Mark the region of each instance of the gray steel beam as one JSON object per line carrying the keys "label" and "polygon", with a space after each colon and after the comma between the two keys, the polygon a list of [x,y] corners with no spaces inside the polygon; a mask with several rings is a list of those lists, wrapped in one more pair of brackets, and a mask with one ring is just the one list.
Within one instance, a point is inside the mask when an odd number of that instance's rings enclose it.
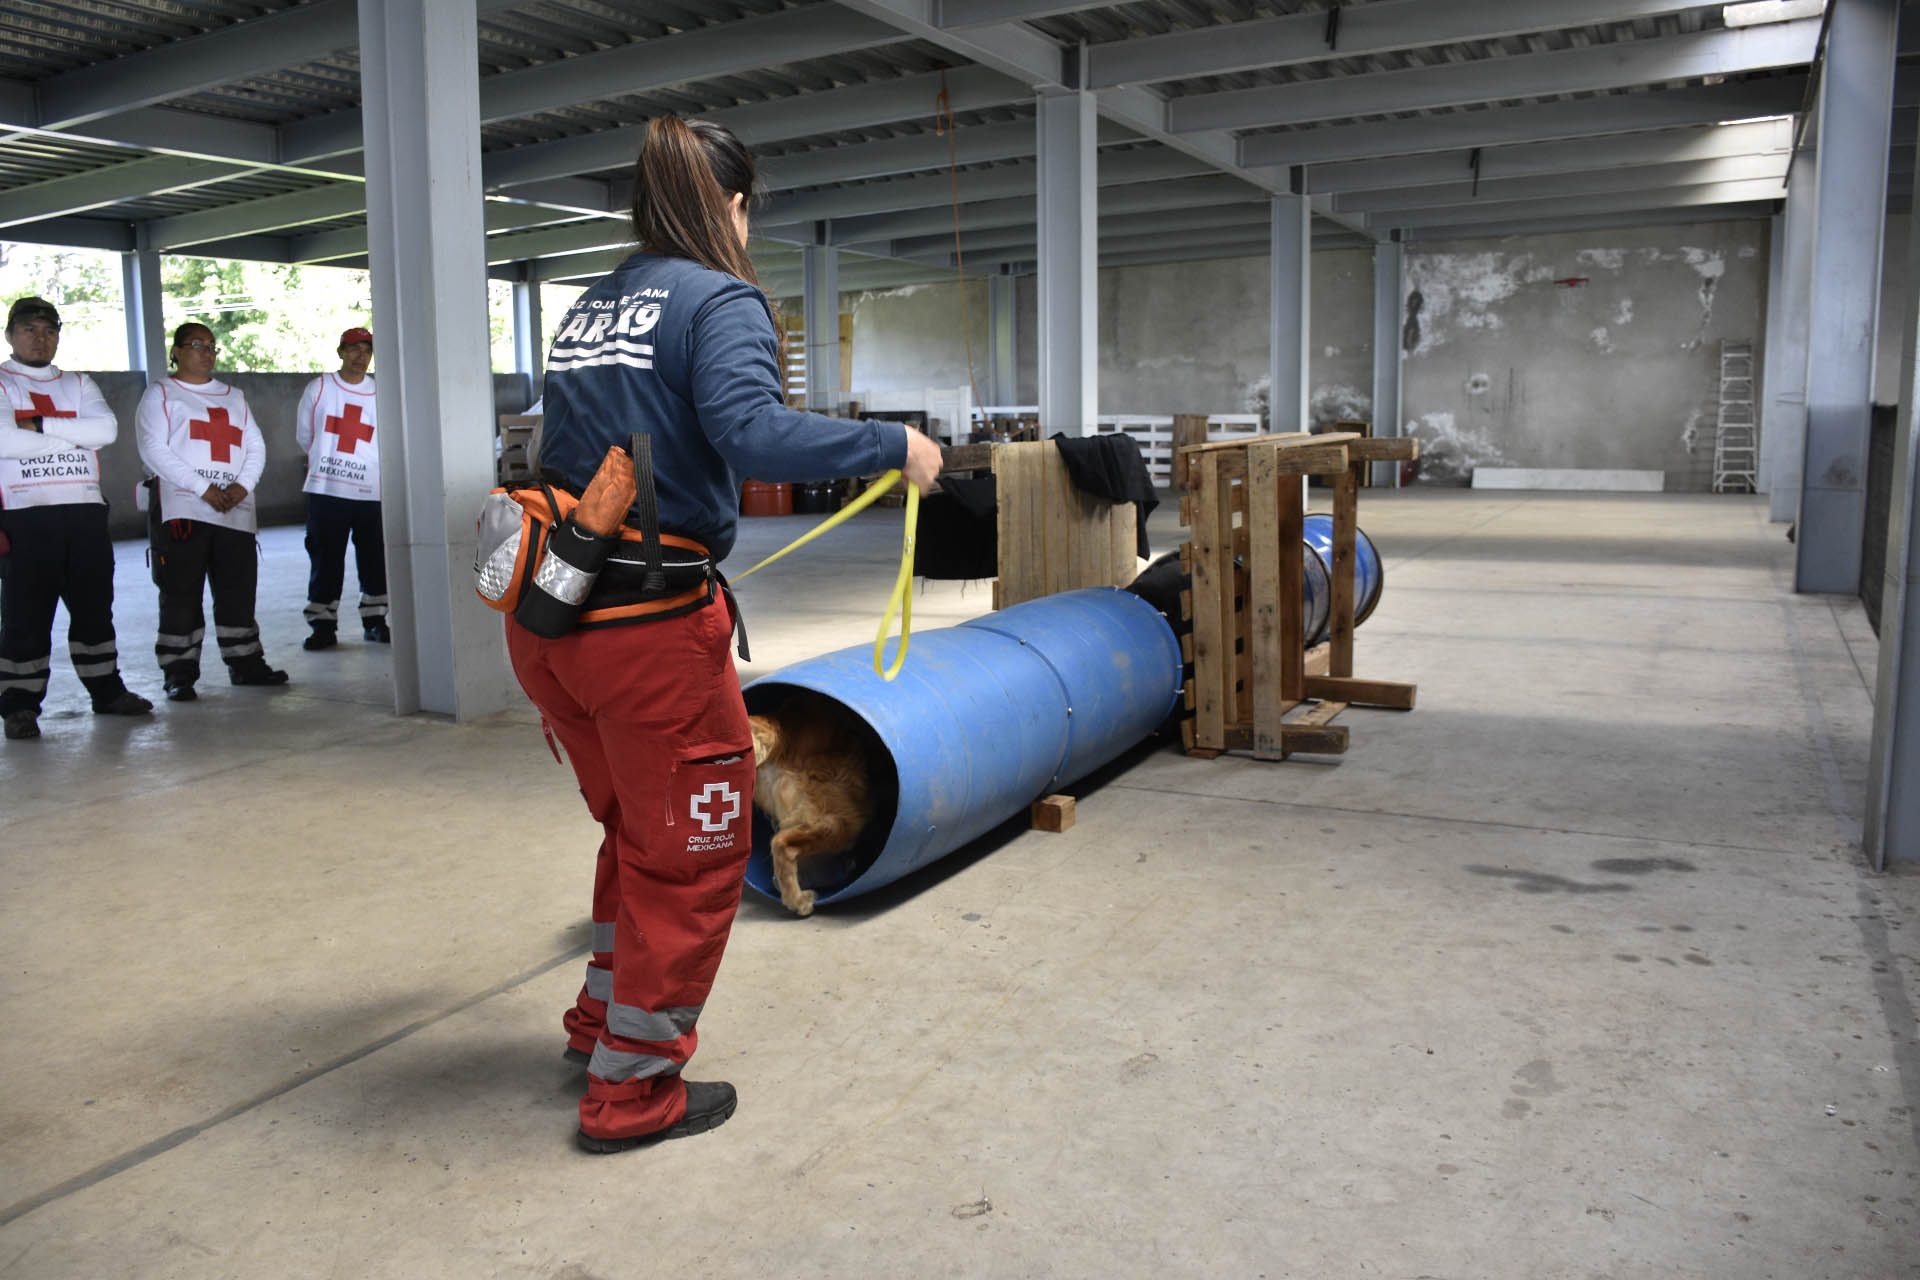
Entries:
{"label": "gray steel beam", "polygon": [[[937,174],[920,177],[854,185],[775,198],[757,220],[767,227],[788,226],[828,219],[852,218],[953,205],[955,184],[948,174]],[[1098,184],[1107,187],[1208,175],[1213,168],[1180,153],[1158,149],[1122,152],[1102,157]],[[1035,164],[1019,164],[959,174],[958,184],[959,199],[969,203],[1035,193],[1040,171]]]}
{"label": "gray steel beam", "polygon": [[542,230],[487,237],[485,252],[487,263],[495,264],[626,246],[630,254],[633,241],[632,228],[628,223],[603,219]]}
{"label": "gray steel beam", "polygon": [[1170,103],[1174,132],[1268,127],[1405,111],[1423,111],[1534,97],[1616,89],[1805,64],[1812,60],[1821,23],[1811,19],[1770,26],[1720,30],[1539,53],[1305,80],[1287,84],[1179,97]]}
{"label": "gray steel beam", "polygon": [[1270,370],[1269,429],[1276,432],[1305,431],[1309,427],[1311,278],[1311,213],[1306,197],[1298,195],[1272,196],[1269,272],[1270,296]]}
{"label": "gray steel beam", "polygon": [[168,345],[165,340],[159,255],[150,250],[137,250],[123,255],[123,303],[127,336],[129,370],[147,373],[151,381],[165,374]]}
{"label": "gray steel beam", "polygon": [[[1172,246],[1187,248],[1228,246],[1238,248],[1253,247],[1248,251],[1266,257],[1271,251],[1272,226],[1270,218],[1259,224],[1202,229],[1176,235],[1159,232],[1134,232],[1104,233],[1098,238],[1099,262],[1105,265],[1112,254],[1127,254]],[[969,267],[1003,267],[1008,264],[1037,261],[1037,242],[1030,231],[1026,239],[966,254]],[[933,265],[952,265],[950,253],[943,256],[930,255],[917,260]]]}
{"label": "gray steel beam", "polygon": [[[1783,192],[1778,178],[1700,186],[1657,188],[1596,196],[1576,196],[1394,211],[1374,216],[1375,226],[1421,228],[1503,221],[1538,220],[1563,215],[1574,217],[1595,213],[1749,203],[1777,199]],[[1875,202],[1876,216],[1882,202]]]}
{"label": "gray steel beam", "polygon": [[1039,420],[1044,431],[1079,435],[1091,432],[1098,412],[1097,247],[1098,186],[1097,105],[1090,93],[1043,95],[1038,102],[1038,290],[1037,323]]}
{"label": "gray steel beam", "polygon": [[[1134,184],[1100,191],[1100,213],[1141,213],[1161,210],[1250,203],[1264,209],[1265,194],[1227,175],[1212,175],[1180,181]],[[952,208],[928,208],[906,213],[837,220],[831,229],[833,243],[848,245],[953,232],[957,220]],[[961,205],[957,221],[961,231],[1034,224],[1035,214],[1032,200],[1014,198]]]}
{"label": "gray steel beam", "polygon": [[[772,157],[758,163],[761,180],[769,190],[781,190],[881,178],[903,173],[946,168],[950,163],[971,164],[1031,158],[1035,155],[1034,124],[1024,120],[1009,123],[957,128],[948,137],[934,132],[859,144],[827,147],[802,153]],[[1114,122],[1101,121],[1099,140],[1102,146],[1138,141],[1137,135]]]}
{"label": "gray steel beam", "polygon": [[1887,181],[1886,175],[1900,4],[1895,0],[1832,0],[1818,106],[1816,149],[1814,235],[1806,401],[1807,423],[1795,552],[1796,591],[1855,593],[1860,583],[1866,500],[1865,490]]}
{"label": "gray steel beam", "polygon": [[1482,183],[1512,178],[1719,159],[1738,156],[1783,154],[1792,150],[1793,121],[1784,118],[1630,133],[1577,141],[1557,141],[1461,149],[1380,159],[1317,164],[1307,167],[1305,187],[1312,194],[1363,192],[1470,181],[1476,171]]}
{"label": "gray steel beam", "polygon": [[1338,207],[1347,212],[1381,215],[1400,210],[1472,205],[1529,199],[1597,195],[1640,189],[1715,185],[1764,179],[1778,182],[1784,179],[1788,165],[1788,152],[1763,155],[1723,157],[1719,159],[1549,175],[1419,186],[1335,196]]}
{"label": "gray steel beam", "polygon": [[1009,405],[1017,402],[1017,294],[1015,277],[1002,272],[988,275],[988,332],[989,366],[987,395],[993,405]]}
{"label": "gray steel beam", "polygon": [[937,10],[939,25],[950,30],[1032,20],[1109,6],[1112,0],[942,0]]}
{"label": "gray steel beam", "polygon": [[528,375],[533,401],[539,401],[543,394],[545,343],[539,280],[535,279],[518,279],[513,282],[513,327],[516,371]]}
{"label": "gray steel beam", "polygon": [[[274,70],[316,60],[358,44],[357,0],[316,0],[304,5],[252,18],[203,35],[169,42],[124,56],[52,75],[35,84],[41,128],[61,129],[196,93]],[[525,0],[475,0],[479,14],[515,7]]]}
{"label": "gray steel beam", "polygon": [[464,584],[475,551],[474,506],[494,483],[491,383],[479,161],[478,52],[475,10],[459,0],[360,0],[363,96],[368,119],[367,179],[375,322],[381,333],[378,440],[394,625],[393,684],[397,712],[432,711],[468,719],[503,709],[516,694],[499,643],[496,620]]}
{"label": "gray steel beam", "polygon": [[[1404,246],[1394,239],[1376,243],[1373,258],[1373,319],[1371,419],[1375,437],[1396,437],[1403,434],[1402,389],[1404,278]],[[1386,461],[1371,463],[1370,480],[1375,487],[1398,487],[1400,468],[1398,462]]]}
{"label": "gray steel beam", "polygon": [[[942,81],[937,72],[747,104],[705,113],[703,117],[725,125],[751,147],[785,139],[864,128],[904,120],[934,117]],[[482,158],[488,188],[611,169],[631,169],[645,132],[642,125],[492,152]],[[1031,101],[1031,92],[1023,83],[982,67],[961,67],[945,72],[945,84],[954,111],[971,111]]]}
{"label": "gray steel beam", "polygon": [[[480,84],[483,123],[542,113],[601,98],[632,94],[708,78],[900,42],[904,37],[895,27],[848,11],[841,6],[820,4],[770,13],[625,45],[488,77]],[[363,139],[360,112],[348,110],[293,123],[283,128],[283,159],[298,161],[358,150]]]}
{"label": "gray steel beam", "polygon": [[226,206],[158,219],[148,224],[151,247],[167,250],[365,213],[368,207],[368,196],[364,183],[344,182]]}
{"label": "gray steel beam", "polygon": [[1240,139],[1239,158],[1243,165],[1263,172],[1274,166],[1307,165],[1527,142],[1594,137],[1652,129],[1743,120],[1798,112],[1806,94],[1806,78],[1798,74],[1754,81],[1503,107],[1435,116],[1259,134]]}
{"label": "gray steel beam", "polygon": [[1765,399],[1761,412],[1759,488],[1768,494],[1770,519],[1776,523],[1793,520],[1799,507],[1806,428],[1806,391],[1814,238],[1814,160],[1810,154],[1791,173],[1784,209],[1773,218],[1768,285],[1768,321],[1766,329],[1762,388]]}
{"label": "gray steel beam", "polygon": [[1696,208],[1669,208],[1654,210],[1631,210],[1573,215],[1537,216],[1490,222],[1405,229],[1401,234],[1404,242],[1435,243],[1508,236],[1564,233],[1649,226],[1673,226],[1744,219],[1764,219],[1773,216],[1779,202],[1770,200]]}
{"label": "gray steel beam", "polygon": [[[289,245],[289,261],[300,263],[318,263],[362,256],[367,252],[367,229],[361,226],[292,236]],[[483,222],[486,230],[491,233],[575,222],[581,216],[541,206],[521,205],[495,200],[487,200],[483,212]]]}
{"label": "gray steel beam", "polygon": [[[1899,415],[1897,419],[1881,605],[1873,722],[1869,745],[1863,846],[1871,866],[1884,871],[1890,862],[1920,859],[1920,725],[1920,470],[1920,324],[1920,289],[1907,288]],[[1920,224],[1919,220],[1908,230],[1908,262],[1920,261]]]}
{"label": "gray steel beam", "polygon": [[62,217],[9,228],[3,238],[10,241],[132,253],[137,247],[133,224],[120,220],[86,217]]}
{"label": "gray steel beam", "polygon": [[806,344],[804,363],[806,400],[810,409],[823,412],[831,408],[841,386],[841,366],[839,336],[840,293],[838,250],[831,245],[813,244],[804,247],[802,257],[803,328]]}
{"label": "gray steel beam", "polygon": [[167,156],[133,160],[92,169],[81,173],[0,191],[0,227],[83,213],[132,198],[161,194],[214,183],[244,170],[232,164]]}
{"label": "gray steel beam", "polygon": [[1092,88],[1211,76],[1339,58],[1356,59],[1382,53],[1603,23],[1629,21],[1693,9],[1722,7],[1693,0],[1529,0],[1525,4],[1487,0],[1388,0],[1342,8],[1335,47],[1328,46],[1328,15],[1318,11],[1203,27],[1154,36],[1092,45],[1087,50],[1087,84]]}
{"label": "gray steel beam", "polygon": [[[842,270],[840,286],[843,291],[889,288],[921,283],[937,283],[955,280],[956,274],[953,269],[914,263],[873,262],[847,265]],[[801,271],[795,267],[764,272],[762,283],[768,296],[776,298],[795,298],[801,295],[804,284]]]}
{"label": "gray steel beam", "polygon": [[[1098,223],[1101,236],[1158,234],[1171,236],[1226,227],[1263,235],[1270,226],[1270,212],[1265,201],[1256,199],[1242,204],[1117,215],[1103,210]],[[1025,223],[965,233],[960,237],[960,251],[965,254],[1017,246],[1031,246],[1035,241],[1035,224],[1030,220]],[[895,256],[916,257],[928,254],[951,254],[956,243],[951,232],[946,234],[896,239],[888,243],[888,252]]]}

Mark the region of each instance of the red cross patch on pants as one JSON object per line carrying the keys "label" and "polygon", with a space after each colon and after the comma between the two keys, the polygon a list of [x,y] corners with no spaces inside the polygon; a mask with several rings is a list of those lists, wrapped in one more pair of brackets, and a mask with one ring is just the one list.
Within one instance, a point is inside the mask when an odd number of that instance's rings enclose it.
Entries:
{"label": "red cross patch on pants", "polygon": [[678,1122],[685,1113],[685,1090],[679,1073],[698,1045],[695,1024],[709,994],[740,899],[751,842],[754,765],[748,721],[729,647],[734,624],[723,596],[690,615],[543,640],[507,619],[507,642],[515,673],[569,758],[590,811],[606,830],[597,860],[593,899],[593,954],[582,991],[564,1020],[570,1046],[591,1053],[587,1096],[579,1104],[582,1131],[612,1139],[650,1133]]}

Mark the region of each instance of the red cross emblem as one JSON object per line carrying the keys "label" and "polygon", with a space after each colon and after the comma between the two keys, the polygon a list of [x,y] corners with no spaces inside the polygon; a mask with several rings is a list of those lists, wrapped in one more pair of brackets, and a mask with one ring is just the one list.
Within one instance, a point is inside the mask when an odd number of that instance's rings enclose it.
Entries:
{"label": "red cross emblem", "polygon": [[51,397],[41,393],[29,393],[33,408],[29,410],[15,409],[16,422],[28,422],[35,418],[73,418],[77,416],[76,411],[65,411],[57,409]]}
{"label": "red cross emblem", "polygon": [[356,452],[357,443],[371,440],[374,433],[373,424],[362,421],[360,404],[350,404],[343,416],[327,416],[323,429],[336,435],[340,451],[350,455]]}
{"label": "red cross emblem", "polygon": [[189,438],[207,442],[212,460],[216,462],[229,462],[232,449],[242,443],[243,431],[230,423],[227,410],[223,408],[209,409],[209,420],[191,420],[189,426]]}

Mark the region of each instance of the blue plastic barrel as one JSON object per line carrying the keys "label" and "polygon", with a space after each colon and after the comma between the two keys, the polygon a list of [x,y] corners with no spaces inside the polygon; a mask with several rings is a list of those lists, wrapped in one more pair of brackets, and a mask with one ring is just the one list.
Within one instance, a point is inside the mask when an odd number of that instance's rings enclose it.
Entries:
{"label": "blue plastic barrel", "polygon": [[[1364,531],[1356,529],[1355,604],[1355,626],[1364,622],[1378,604],[1383,589],[1384,575],[1382,563],[1374,545]],[[1333,568],[1333,519],[1330,514],[1316,513],[1305,516],[1303,524],[1303,541],[1317,552],[1330,573]],[[1308,642],[1316,643],[1327,638],[1328,624]]]}
{"label": "blue plastic barrel", "polygon": [[[905,667],[890,684],[875,674],[870,643],[796,663],[745,688],[749,713],[768,713],[795,689],[829,696],[859,717],[872,733],[876,816],[841,867],[803,866],[803,881],[823,904],[867,893],[938,860],[1019,813],[1038,798],[1085,776],[1140,742],[1160,726],[1179,697],[1182,661],[1173,630],[1151,604],[1119,589],[1088,589],[1044,597],[949,628],[913,634]],[[745,878],[760,893],[778,899],[768,849],[772,827],[756,809],[754,847]]]}

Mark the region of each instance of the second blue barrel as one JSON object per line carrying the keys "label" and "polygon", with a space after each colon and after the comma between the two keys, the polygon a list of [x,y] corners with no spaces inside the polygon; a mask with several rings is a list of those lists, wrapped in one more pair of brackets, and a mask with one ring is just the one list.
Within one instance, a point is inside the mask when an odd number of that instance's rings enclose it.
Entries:
{"label": "second blue barrel", "polygon": [[[1037,798],[1085,776],[1146,738],[1161,725],[1179,696],[1183,661],[1172,629],[1152,604],[1119,589],[1086,589],[1044,597],[951,627],[913,635],[904,669],[892,683],[874,672],[870,643],[792,664],[744,690],[749,713],[770,712],[791,690],[806,689],[830,697],[859,717],[872,732],[876,816],[840,870],[807,880],[823,904],[875,890],[939,859],[1022,811]],[[767,848],[772,831],[756,810],[754,846],[746,881],[762,894],[778,899]]]}
{"label": "second blue barrel", "polygon": [[[1380,601],[1384,584],[1383,566],[1376,548],[1364,531],[1356,529],[1355,566],[1355,626],[1365,621]],[[1305,516],[1303,524],[1303,542],[1317,553],[1330,574],[1333,567],[1333,518],[1329,513],[1316,513]],[[1330,629],[1330,612],[1319,615],[1322,620],[1318,629],[1310,633],[1308,644],[1312,645],[1326,639]],[[1312,586],[1309,582],[1309,613],[1317,613],[1311,602]]]}

